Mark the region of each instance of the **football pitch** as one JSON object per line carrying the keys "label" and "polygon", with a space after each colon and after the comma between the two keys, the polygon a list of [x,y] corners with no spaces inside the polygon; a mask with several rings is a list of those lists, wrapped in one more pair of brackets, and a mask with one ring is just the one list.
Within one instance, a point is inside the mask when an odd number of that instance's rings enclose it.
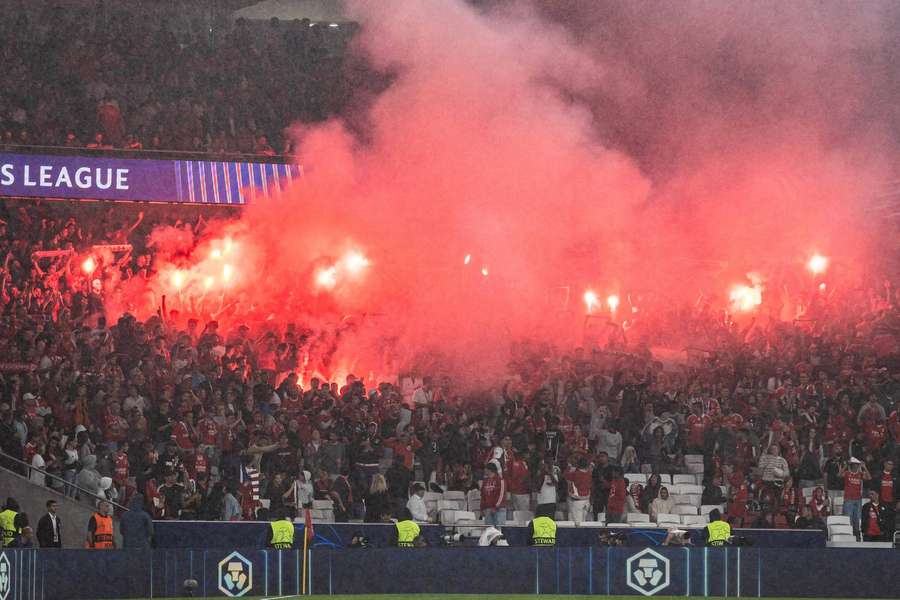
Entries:
{"label": "football pitch", "polygon": [[[330,596],[317,594],[313,597],[322,597],[331,600],[428,600],[432,599],[441,600],[479,600],[487,597],[493,600],[535,600],[536,596],[532,594],[472,594],[468,595],[452,594],[386,594],[334,595]],[[542,594],[538,597],[542,600],[596,600],[599,595],[562,595]],[[296,600],[305,596],[252,596],[243,598],[243,600]],[[704,598],[708,600],[725,599],[721,597],[701,596],[652,596],[659,600],[682,600],[686,598]],[[223,598],[223,596],[209,597],[210,598],[196,596],[191,598],[171,598],[167,600],[211,600]],[[610,600],[635,600],[641,596],[602,596]],[[810,600],[810,598],[766,597],[770,600]],[[850,599],[831,598],[827,600],[848,600]]]}

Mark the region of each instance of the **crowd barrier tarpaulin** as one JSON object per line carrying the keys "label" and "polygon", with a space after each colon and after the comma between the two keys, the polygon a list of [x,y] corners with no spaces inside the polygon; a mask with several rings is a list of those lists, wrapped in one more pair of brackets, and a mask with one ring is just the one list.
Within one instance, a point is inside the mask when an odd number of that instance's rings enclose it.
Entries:
{"label": "crowd barrier tarpaulin", "polygon": [[[154,525],[157,548],[225,548],[245,545],[247,540],[262,541],[269,527],[267,522],[156,521]],[[348,546],[355,532],[368,537],[372,546],[378,547],[388,545],[393,526],[382,524],[339,524],[317,523],[315,527],[316,544],[333,545],[340,547]],[[734,534],[748,538],[757,547],[824,548],[826,544],[825,532],[817,530],[767,530],[737,529]],[[582,547],[597,545],[600,529],[594,528],[560,527],[557,532],[558,545]],[[628,545],[638,547],[660,545],[665,537],[666,530],[658,528],[630,528],[615,530],[628,536]],[[439,545],[443,536],[453,532],[453,528],[448,528],[441,525],[422,525],[422,535],[430,546]],[[528,531],[526,527],[502,527],[503,532],[511,546],[526,546],[528,542]],[[702,530],[692,530],[692,539],[695,544],[702,544]],[[299,540],[304,524],[296,523],[296,535]]]}
{"label": "crowd barrier tarpaulin", "polygon": [[241,162],[198,160],[172,160],[66,155],[0,153],[0,197],[29,197],[123,201],[146,201],[228,205],[243,205],[256,198],[281,191],[302,173],[298,165],[268,162]]}
{"label": "crowd barrier tarpaulin", "polygon": [[[314,595],[347,594],[564,594],[654,596],[875,598],[896,598],[900,593],[900,554],[892,549],[788,549],[741,547],[710,548],[636,547],[494,547],[490,548],[462,547],[337,549],[320,545],[311,551],[307,582]],[[218,549],[142,550],[0,550],[0,598],[19,600],[70,600],[183,597],[185,580],[197,581],[196,597],[286,597],[301,593],[302,553],[299,549],[279,550],[239,547]]]}

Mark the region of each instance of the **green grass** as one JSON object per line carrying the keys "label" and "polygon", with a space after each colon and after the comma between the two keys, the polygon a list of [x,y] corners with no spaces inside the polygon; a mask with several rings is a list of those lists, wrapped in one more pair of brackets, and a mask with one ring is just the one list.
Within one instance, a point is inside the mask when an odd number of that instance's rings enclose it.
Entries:
{"label": "green grass", "polygon": [[[480,600],[485,597],[494,600],[597,600],[598,595],[549,595],[541,594],[541,596],[513,594],[482,595],[474,594],[469,595],[461,594],[392,594],[378,595],[372,594],[350,595],[335,595],[331,596],[318,594],[314,597],[332,600],[427,600],[431,599],[444,600]],[[253,597],[243,597],[243,600],[258,600],[280,598],[284,600],[291,600],[300,599],[304,596],[270,596],[266,597],[255,596]],[[630,596],[601,596],[606,600],[636,600],[643,597],[636,595]],[[207,598],[200,597],[167,599],[168,600],[219,600],[225,596],[218,596]],[[686,596],[652,596],[658,600],[683,600]],[[767,600],[812,600],[809,598],[770,598]],[[708,600],[716,600],[722,597],[704,597]],[[691,596],[689,598],[700,598],[704,596]],[[845,600],[837,598],[827,600]]]}

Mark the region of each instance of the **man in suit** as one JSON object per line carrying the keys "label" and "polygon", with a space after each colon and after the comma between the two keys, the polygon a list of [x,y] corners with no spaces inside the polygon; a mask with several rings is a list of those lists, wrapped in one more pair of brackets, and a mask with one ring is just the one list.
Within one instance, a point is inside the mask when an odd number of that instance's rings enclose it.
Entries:
{"label": "man in suit", "polygon": [[46,502],[47,513],[39,520],[37,530],[37,537],[40,547],[45,548],[62,548],[61,529],[61,521],[57,514],[58,505],[57,501],[51,499]]}

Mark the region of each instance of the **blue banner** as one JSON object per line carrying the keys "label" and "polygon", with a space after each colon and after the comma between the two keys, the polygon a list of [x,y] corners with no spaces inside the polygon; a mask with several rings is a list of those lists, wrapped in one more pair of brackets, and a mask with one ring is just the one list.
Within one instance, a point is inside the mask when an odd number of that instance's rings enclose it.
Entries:
{"label": "blue banner", "polygon": [[186,160],[165,160],[59,155],[19,154],[0,154],[0,197],[36,197],[125,201],[151,201],[208,204],[243,205],[257,197],[279,192],[301,173],[300,167],[288,164]]}

